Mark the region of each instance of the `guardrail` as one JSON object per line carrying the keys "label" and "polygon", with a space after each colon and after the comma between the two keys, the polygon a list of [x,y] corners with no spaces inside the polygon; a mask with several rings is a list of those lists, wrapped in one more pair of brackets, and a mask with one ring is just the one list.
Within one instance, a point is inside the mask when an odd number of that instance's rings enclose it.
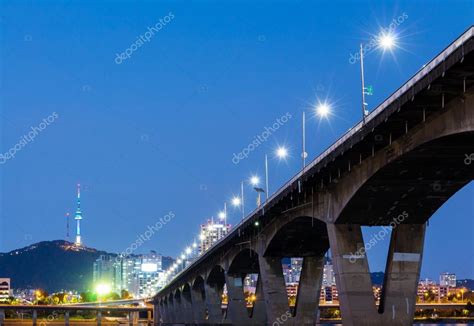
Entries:
{"label": "guardrail", "polygon": [[[153,308],[149,307],[116,307],[98,306],[94,307],[80,306],[73,306],[57,305],[53,306],[39,305],[0,305],[0,326],[5,326],[6,315],[5,311],[16,311],[31,312],[31,316],[32,326],[45,326],[52,322],[57,318],[47,318],[51,316],[55,317],[54,312],[60,312],[64,314],[64,325],[69,326],[70,324],[70,318],[71,312],[84,311],[96,311],[96,317],[95,321],[98,326],[102,326],[103,314],[105,312],[116,312],[128,314],[128,322],[129,326],[138,325],[140,312],[147,312],[146,324],[150,326],[153,325],[153,313],[152,315]],[[49,312],[49,316],[44,320],[38,322],[38,311]]]}

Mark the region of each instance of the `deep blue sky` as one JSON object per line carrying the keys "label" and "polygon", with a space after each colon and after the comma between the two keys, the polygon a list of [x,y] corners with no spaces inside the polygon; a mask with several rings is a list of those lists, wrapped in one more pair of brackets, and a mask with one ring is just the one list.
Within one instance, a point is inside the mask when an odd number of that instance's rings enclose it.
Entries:
{"label": "deep blue sky", "polygon": [[[366,57],[366,80],[375,87],[375,94],[367,100],[372,109],[474,22],[474,2],[467,1],[267,1],[203,2],[191,1],[150,2],[128,1],[40,1],[2,1],[0,10],[1,28],[1,153],[14,146],[24,134],[54,112],[60,116],[4,165],[0,166],[1,184],[0,251],[7,251],[43,240],[65,238],[64,212],[74,210],[76,182],[83,183],[83,239],[88,246],[115,252],[125,250],[142,232],[171,210],[177,216],[139,249],[142,253],[152,248],[164,254],[176,255],[199,233],[199,224],[216,213],[239,188],[240,181],[254,173],[263,174],[263,153],[271,153],[278,144],[289,145],[292,156],[286,163],[270,162],[271,190],[275,189],[299,169],[300,117],[319,98],[328,98],[334,105],[336,113],[328,122],[309,118],[307,147],[311,160],[360,118],[360,92],[359,65],[349,63],[350,53],[357,52],[360,41],[369,42],[371,36],[400,16],[407,16],[396,29],[401,43],[393,56],[375,51]],[[473,252],[474,186],[471,182],[432,217],[428,230],[422,276],[436,278],[444,270],[456,272],[461,277],[474,277]],[[288,112],[294,117],[238,165],[232,164],[232,155],[239,152],[267,127]],[[174,18],[119,66],[115,63],[116,53],[122,52],[171,11]],[[388,239],[369,252],[372,271],[384,270]],[[238,212],[232,211],[230,222],[235,223],[239,218]],[[367,237],[377,230],[366,228]]]}

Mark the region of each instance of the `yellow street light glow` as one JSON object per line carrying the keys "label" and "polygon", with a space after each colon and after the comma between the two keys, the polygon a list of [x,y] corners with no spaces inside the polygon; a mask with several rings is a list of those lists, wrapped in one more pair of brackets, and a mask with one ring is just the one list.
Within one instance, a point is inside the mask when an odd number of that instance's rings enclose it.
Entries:
{"label": "yellow street light glow", "polygon": [[382,49],[387,50],[389,50],[396,46],[396,37],[393,33],[389,32],[382,32],[379,37],[378,40],[379,45]]}
{"label": "yellow street light glow", "polygon": [[277,148],[276,153],[277,157],[281,159],[283,159],[287,157],[288,155],[288,150],[284,147],[281,146]]}
{"label": "yellow street light glow", "polygon": [[250,183],[254,186],[258,186],[260,182],[260,178],[257,176],[252,176],[250,179]]}
{"label": "yellow street light glow", "polygon": [[235,206],[240,206],[241,202],[241,201],[240,197],[235,196],[235,197],[232,198],[232,205]]}
{"label": "yellow street light glow", "polygon": [[102,283],[100,283],[96,285],[96,291],[99,296],[105,295],[111,292],[111,286],[108,284]]}

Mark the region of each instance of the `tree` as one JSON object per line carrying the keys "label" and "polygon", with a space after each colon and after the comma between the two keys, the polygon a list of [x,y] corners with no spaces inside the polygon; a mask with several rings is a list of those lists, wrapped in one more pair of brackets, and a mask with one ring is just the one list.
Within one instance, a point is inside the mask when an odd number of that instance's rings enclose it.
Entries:
{"label": "tree", "polygon": [[133,297],[127,290],[123,289],[121,292],[121,299],[132,299]]}

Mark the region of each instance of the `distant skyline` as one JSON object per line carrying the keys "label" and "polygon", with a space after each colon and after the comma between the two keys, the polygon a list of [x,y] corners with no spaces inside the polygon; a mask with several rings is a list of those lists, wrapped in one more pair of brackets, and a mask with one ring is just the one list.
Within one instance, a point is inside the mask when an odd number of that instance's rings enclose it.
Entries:
{"label": "distant skyline", "polygon": [[[274,192],[301,168],[301,114],[306,111],[308,163],[360,120],[360,80],[357,53],[361,41],[367,50],[365,65],[367,85],[373,85],[374,95],[367,98],[369,109],[373,109],[473,23],[474,5],[472,1],[429,2],[395,1],[326,2],[296,1],[265,2],[231,1],[225,3],[200,1],[126,2],[50,2],[45,3],[4,2],[0,5],[0,80],[0,154],[13,149],[14,156],[0,164],[0,253],[45,240],[66,239],[65,213],[70,212],[70,235],[73,243],[77,183],[81,183],[82,237],[84,245],[111,252],[123,252],[153,225],[157,228],[153,235],[136,249],[137,254],[155,250],[165,255],[176,256],[197,238],[200,225],[223,209],[224,203],[240,192],[240,181],[256,174],[263,178],[265,154],[272,154],[279,145],[287,145],[291,157],[281,162],[270,156],[270,191]],[[459,278],[474,278],[474,185],[472,181],[440,208],[430,220],[425,242],[422,276],[436,279],[441,271],[455,272]],[[399,47],[391,54],[372,49],[372,39],[382,28],[394,30],[399,36]],[[384,271],[389,239],[385,239],[368,252],[371,272]],[[333,105],[336,113],[327,120],[321,120],[310,114],[312,105],[325,99]],[[256,199],[250,186],[246,191],[246,212],[254,210]],[[229,206],[229,223],[236,225],[242,214]],[[378,228],[365,227],[363,236],[370,237]],[[171,211],[175,215],[164,224],[164,219]],[[236,164],[235,156],[245,152]]]}

